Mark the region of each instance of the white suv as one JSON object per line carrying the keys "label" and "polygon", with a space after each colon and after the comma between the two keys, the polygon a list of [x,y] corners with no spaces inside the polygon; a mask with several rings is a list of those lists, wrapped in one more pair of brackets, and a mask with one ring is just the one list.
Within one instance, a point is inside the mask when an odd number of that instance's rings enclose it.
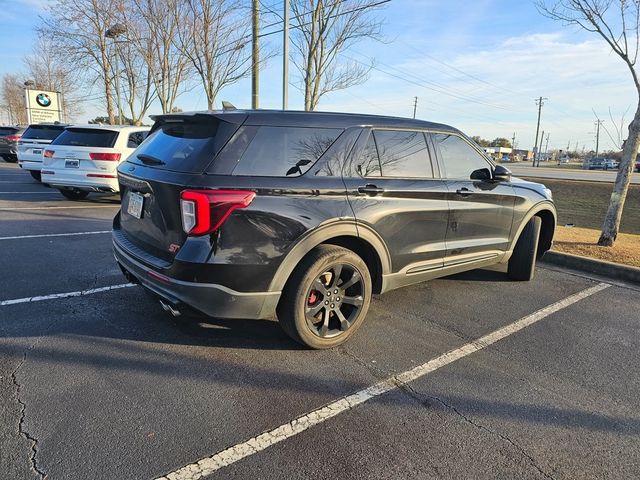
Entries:
{"label": "white suv", "polygon": [[41,171],[43,160],[43,150],[59,135],[63,132],[67,125],[57,123],[55,124],[34,124],[29,126],[18,142],[17,153],[17,159],[20,167],[30,172],[34,179],[41,181]]}
{"label": "white suv", "polygon": [[42,182],[60,190],[66,198],[74,200],[85,199],[90,192],[106,192],[115,193],[119,191],[116,169],[120,162],[124,161],[145,139],[150,127],[99,125],[79,125],[67,127],[49,146],[43,153]]}

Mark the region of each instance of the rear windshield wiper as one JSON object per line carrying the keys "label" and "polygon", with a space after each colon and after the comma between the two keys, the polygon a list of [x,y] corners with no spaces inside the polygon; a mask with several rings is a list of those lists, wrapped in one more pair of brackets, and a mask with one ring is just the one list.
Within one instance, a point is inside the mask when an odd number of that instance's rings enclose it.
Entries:
{"label": "rear windshield wiper", "polygon": [[136,155],[138,159],[140,159],[143,163],[151,165],[164,165],[167,163],[162,160],[150,155],[141,153]]}

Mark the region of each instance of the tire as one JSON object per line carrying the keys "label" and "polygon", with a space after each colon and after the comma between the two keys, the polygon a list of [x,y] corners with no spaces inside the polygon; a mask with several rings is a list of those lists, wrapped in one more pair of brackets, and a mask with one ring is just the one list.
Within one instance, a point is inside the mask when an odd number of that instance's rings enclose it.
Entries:
{"label": "tire", "polygon": [[4,158],[5,162],[12,163],[16,163],[17,161],[17,156],[15,155],[6,155],[2,158]]}
{"label": "tire", "polygon": [[364,321],[371,301],[372,285],[370,273],[364,261],[352,251],[341,247],[330,245],[320,245],[311,251],[294,270],[285,287],[277,309],[277,314],[281,327],[294,340],[313,349],[325,349],[335,347],[347,341],[356,331]]}
{"label": "tire", "polygon": [[538,244],[539,240],[542,221],[540,217],[534,216],[527,224],[520,235],[508,264],[508,275],[512,280],[523,281],[529,281],[534,278]]}
{"label": "tire", "polygon": [[36,170],[31,170],[29,171],[31,175],[36,181],[41,182],[41,172]]}
{"label": "tire", "polygon": [[84,191],[77,189],[60,189],[60,193],[65,197],[70,200],[74,200],[75,201],[84,199],[89,195],[89,191]]}

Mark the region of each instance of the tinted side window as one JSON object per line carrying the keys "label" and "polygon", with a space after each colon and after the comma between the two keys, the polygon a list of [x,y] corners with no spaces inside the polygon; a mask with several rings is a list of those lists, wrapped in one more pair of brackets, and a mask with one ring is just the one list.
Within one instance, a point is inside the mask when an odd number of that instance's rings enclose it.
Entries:
{"label": "tinted side window", "polygon": [[339,136],[342,130],[334,129],[277,127],[263,126],[259,129],[234,170],[232,175],[263,176],[274,176],[278,177],[303,175],[317,161]]}
{"label": "tinted side window", "polygon": [[382,170],[382,176],[387,177],[414,178],[434,178],[424,134],[421,132],[378,130],[374,133]]}
{"label": "tinted side window", "polygon": [[109,130],[74,128],[66,128],[52,143],[52,145],[75,146],[85,146],[109,148],[113,147],[118,136],[118,132]]}
{"label": "tinted side window", "polygon": [[147,133],[145,132],[135,132],[130,134],[128,139],[127,146],[129,148],[136,148],[143,142],[146,137]]}
{"label": "tinted side window", "polygon": [[462,138],[455,135],[447,134],[431,134],[436,148],[439,148],[444,168],[444,174],[446,178],[455,179],[469,179],[472,172],[479,169],[491,167],[487,160]]}

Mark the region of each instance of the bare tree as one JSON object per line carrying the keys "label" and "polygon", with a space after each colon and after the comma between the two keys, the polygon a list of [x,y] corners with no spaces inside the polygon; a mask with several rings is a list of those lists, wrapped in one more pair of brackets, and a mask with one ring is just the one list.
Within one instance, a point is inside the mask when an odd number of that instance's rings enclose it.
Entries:
{"label": "bare tree", "polygon": [[[132,123],[139,126],[156,97],[151,66],[143,52],[151,51],[150,40],[147,36],[140,36],[140,32],[144,27],[144,23],[140,21],[134,10],[135,6],[132,1],[123,0],[118,6],[117,20],[105,34],[110,38],[114,53],[114,58],[111,63],[112,73],[118,101],[118,107],[121,108],[121,101],[125,103]],[[134,14],[130,15],[133,10]]]}
{"label": "bare tree", "polygon": [[130,0],[135,19],[129,20],[128,37],[136,46],[138,54],[143,58],[149,69],[149,77],[153,83],[157,97],[163,113],[171,112],[179,95],[185,91],[184,85],[189,75],[190,59],[182,53],[175,41],[178,36],[178,29],[182,27],[181,19],[178,15],[166,14],[170,12],[176,12],[179,7],[180,0]]}
{"label": "bare tree", "polygon": [[27,78],[34,81],[36,88],[60,92],[63,98],[63,116],[66,121],[82,112],[82,97],[78,94],[79,88],[79,75],[65,61],[61,51],[45,38],[39,37],[34,45],[32,53],[24,58],[24,62],[27,72]]}
{"label": "bare tree", "polygon": [[235,83],[249,74],[251,69],[251,57],[246,47],[251,25],[249,17],[244,12],[242,3],[238,0],[185,0],[175,3],[174,15],[182,21],[181,28],[177,29],[176,44],[184,56],[188,58],[201,82],[207,98],[208,108],[213,110],[218,94],[222,88]]}
{"label": "bare tree", "polygon": [[617,236],[634,164],[640,145],[640,81],[636,67],[640,46],[640,2],[636,0],[562,0],[549,2],[542,0],[538,0],[536,4],[540,12],[551,19],[561,21],[569,25],[576,25],[587,31],[598,34],[622,60],[628,67],[638,95],[638,105],[633,119],[628,127],[628,137],[624,146],[622,159],[611,196],[608,210],[603,223],[601,235],[598,242],[599,246],[613,246]]}
{"label": "bare tree", "polygon": [[354,61],[345,61],[340,57],[344,51],[363,39],[380,39],[382,22],[374,17],[373,13],[378,7],[379,2],[372,0],[355,0],[349,3],[342,0],[291,0],[293,16],[292,22],[294,33],[292,40],[295,52],[293,60],[301,76],[301,84],[305,97],[305,111],[315,110],[322,96],[330,92],[347,88],[365,82],[372,67]]}
{"label": "bare tree", "polygon": [[625,115],[626,116],[629,110],[630,106],[629,106],[622,115],[618,124],[614,119],[610,106],[608,110],[611,122],[615,130],[615,137],[611,139],[615,143],[616,148],[621,149],[623,148]]}
{"label": "bare tree", "polygon": [[4,74],[0,86],[0,98],[2,102],[1,108],[7,112],[9,119],[9,123],[14,124],[26,124],[27,118],[25,103],[25,96],[23,83],[20,76],[15,74]]}
{"label": "bare tree", "polygon": [[116,22],[118,12],[122,10],[122,0],[53,0],[50,4],[46,14],[41,16],[41,24],[37,31],[41,36],[47,39],[61,51],[65,52],[65,61],[77,71],[90,72],[85,75],[85,80],[92,82],[98,79],[102,85],[107,112],[110,123],[115,123],[113,103],[113,71],[114,45],[105,36],[106,30]]}

